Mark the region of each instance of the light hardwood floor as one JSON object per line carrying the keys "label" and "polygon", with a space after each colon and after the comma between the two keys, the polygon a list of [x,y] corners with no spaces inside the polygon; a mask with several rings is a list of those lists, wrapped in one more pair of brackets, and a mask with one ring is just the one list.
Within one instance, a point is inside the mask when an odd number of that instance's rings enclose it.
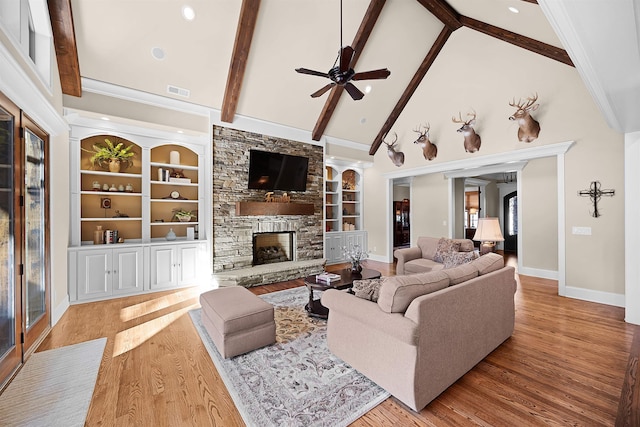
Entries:
{"label": "light hardwood floor", "polygon": [[[505,426],[544,425],[610,426],[615,424],[633,339],[635,327],[624,322],[624,309],[559,297],[555,281],[520,276],[516,296],[516,325],[514,335],[418,414],[391,397],[355,422],[354,426],[446,426],[460,425]],[[71,306],[37,351],[49,349],[107,336],[108,341],[88,415],[87,425],[192,426],[230,426],[243,425],[242,419],[197,334],[187,312],[197,306],[198,288],[185,289]],[[303,285],[301,279],[282,283],[251,288],[254,293],[261,294]],[[365,264],[388,275],[395,274],[395,266],[366,260]],[[637,403],[623,415],[622,420],[637,412]],[[635,425],[620,420],[617,425]],[[628,377],[635,378],[635,369]]]}

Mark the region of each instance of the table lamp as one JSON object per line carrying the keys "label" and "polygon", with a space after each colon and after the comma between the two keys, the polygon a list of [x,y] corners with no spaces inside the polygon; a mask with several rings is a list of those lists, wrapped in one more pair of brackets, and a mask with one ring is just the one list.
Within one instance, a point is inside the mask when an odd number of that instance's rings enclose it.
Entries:
{"label": "table lamp", "polygon": [[478,221],[478,225],[473,240],[482,242],[480,249],[480,253],[481,255],[495,250],[495,243],[504,240],[498,218],[490,218],[480,218]]}

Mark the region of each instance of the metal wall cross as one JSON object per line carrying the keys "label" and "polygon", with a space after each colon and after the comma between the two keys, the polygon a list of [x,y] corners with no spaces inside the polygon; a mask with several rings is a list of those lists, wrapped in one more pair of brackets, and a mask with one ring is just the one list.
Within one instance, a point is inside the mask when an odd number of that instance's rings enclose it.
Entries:
{"label": "metal wall cross", "polygon": [[600,216],[598,209],[598,202],[602,196],[612,196],[616,193],[614,189],[601,190],[601,185],[599,181],[592,181],[589,190],[582,190],[577,193],[581,196],[589,196],[593,204],[594,208],[592,216],[596,218]]}

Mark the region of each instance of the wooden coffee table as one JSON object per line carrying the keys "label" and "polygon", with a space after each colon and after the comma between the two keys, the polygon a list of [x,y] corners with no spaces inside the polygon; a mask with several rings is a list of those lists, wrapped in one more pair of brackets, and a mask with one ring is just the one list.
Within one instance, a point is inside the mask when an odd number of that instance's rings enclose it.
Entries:
{"label": "wooden coffee table", "polygon": [[328,315],[329,309],[322,305],[319,299],[314,299],[314,290],[320,291],[324,291],[328,289],[339,289],[339,290],[351,288],[354,280],[381,278],[381,272],[370,269],[364,269],[358,274],[352,274],[351,269],[344,269],[332,273],[340,274],[341,279],[331,282],[316,281],[316,276],[312,275],[305,278],[304,282],[309,290],[309,302],[305,305],[305,309],[310,316],[327,319]]}

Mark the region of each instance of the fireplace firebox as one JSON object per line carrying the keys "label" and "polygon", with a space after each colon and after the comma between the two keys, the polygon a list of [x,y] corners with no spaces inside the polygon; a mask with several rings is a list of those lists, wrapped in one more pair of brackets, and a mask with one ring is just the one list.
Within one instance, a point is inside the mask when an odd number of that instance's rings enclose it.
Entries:
{"label": "fireplace firebox", "polygon": [[253,266],[257,265],[291,261],[295,260],[295,231],[286,231],[284,232],[262,232],[253,234]]}

